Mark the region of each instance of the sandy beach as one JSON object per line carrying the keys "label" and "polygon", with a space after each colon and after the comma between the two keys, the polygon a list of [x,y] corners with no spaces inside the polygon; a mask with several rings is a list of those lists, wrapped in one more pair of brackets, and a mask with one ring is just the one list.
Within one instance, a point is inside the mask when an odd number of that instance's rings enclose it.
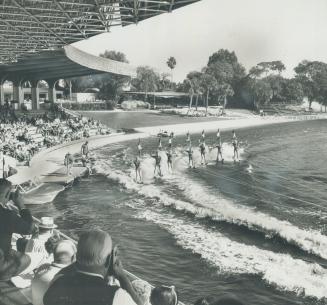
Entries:
{"label": "sandy beach", "polygon": [[[91,150],[111,144],[125,141],[141,139],[148,137],[155,136],[161,131],[174,132],[175,135],[183,135],[188,131],[191,133],[199,133],[203,130],[208,132],[217,130],[218,128],[222,131],[251,127],[275,124],[279,124],[307,119],[326,119],[326,115],[317,115],[311,116],[290,116],[266,117],[252,116],[248,118],[226,119],[222,120],[218,119],[214,121],[187,123],[183,124],[165,125],[135,128],[136,133],[129,134],[119,133],[108,135],[91,137],[87,139]],[[80,152],[81,146],[85,139],[83,139],[67,143],[49,148],[39,153],[32,158],[30,167],[18,167],[18,173],[8,179],[15,185],[30,181],[37,181],[44,176],[53,173],[63,167],[63,161],[67,152],[75,154]]]}

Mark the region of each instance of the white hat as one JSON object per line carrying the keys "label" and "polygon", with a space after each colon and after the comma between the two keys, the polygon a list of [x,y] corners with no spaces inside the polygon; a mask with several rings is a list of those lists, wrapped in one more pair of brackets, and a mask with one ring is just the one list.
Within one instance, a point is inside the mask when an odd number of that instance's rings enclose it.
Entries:
{"label": "white hat", "polygon": [[52,229],[57,228],[57,225],[54,224],[54,221],[52,217],[41,217],[41,221],[38,226],[40,227],[38,228]]}

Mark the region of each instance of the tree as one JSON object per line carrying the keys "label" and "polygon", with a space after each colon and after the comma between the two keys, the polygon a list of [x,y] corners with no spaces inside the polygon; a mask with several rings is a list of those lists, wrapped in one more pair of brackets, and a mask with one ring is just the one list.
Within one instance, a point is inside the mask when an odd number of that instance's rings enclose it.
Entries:
{"label": "tree", "polygon": [[204,90],[206,94],[206,101],[205,105],[206,109],[206,116],[207,114],[209,102],[209,94],[214,91],[218,91],[219,87],[218,81],[217,81],[215,77],[208,73],[207,74],[205,70],[204,71],[201,76],[201,85]]}
{"label": "tree", "polygon": [[145,92],[145,101],[147,101],[149,91],[157,91],[159,87],[160,79],[160,78],[159,74],[154,71],[151,67],[145,66],[141,66],[137,68],[137,75],[135,79],[133,79],[132,83],[136,90],[140,90]]}
{"label": "tree", "polygon": [[280,61],[272,61],[268,62],[262,62],[258,64],[254,67],[250,69],[250,73],[249,73],[251,76],[258,77],[262,76],[263,73],[267,74],[264,76],[267,76],[269,72],[270,73],[276,72],[280,75],[286,68],[284,64]]}
{"label": "tree", "polygon": [[322,62],[316,61],[310,61],[304,60],[295,67],[294,70],[296,73],[296,78],[301,84],[303,88],[304,94],[308,99],[309,103],[309,108],[311,108],[312,103],[315,99],[317,101],[322,99],[324,88],[324,81],[322,81],[326,72],[326,68],[327,64]]}
{"label": "tree", "polygon": [[117,61],[122,62],[129,63],[125,54],[119,51],[111,50],[105,50],[105,52],[99,55],[101,57]]}
{"label": "tree", "polygon": [[175,58],[171,56],[171,57],[168,58],[167,63],[168,66],[171,70],[171,82],[173,82],[173,70],[175,67],[177,63]]}
{"label": "tree", "polygon": [[273,90],[272,90],[270,85],[266,80],[258,79],[254,79],[256,80],[252,80],[250,85],[253,98],[253,104],[255,109],[258,109],[269,102],[273,94]]}
{"label": "tree", "polygon": [[302,102],[304,97],[304,94],[303,89],[301,84],[297,79],[293,78],[291,79],[285,79],[282,86],[281,96],[282,100],[286,103],[298,104]]}
{"label": "tree", "polygon": [[223,96],[224,102],[225,107],[228,101],[228,97],[236,96],[232,99],[238,99],[241,97],[242,83],[243,80],[246,75],[245,72],[245,68],[239,63],[235,52],[222,49],[220,49],[209,57],[207,68],[207,72],[215,77],[217,81],[220,86],[220,90],[216,91],[221,93],[218,99]]}
{"label": "tree", "polygon": [[193,107],[192,106],[194,94],[196,94],[196,111],[197,109],[198,103],[198,99],[201,94],[202,94],[201,81],[202,73],[197,71],[193,71],[189,73],[188,72],[186,80],[186,84],[188,84],[189,89],[190,101],[189,108]]}

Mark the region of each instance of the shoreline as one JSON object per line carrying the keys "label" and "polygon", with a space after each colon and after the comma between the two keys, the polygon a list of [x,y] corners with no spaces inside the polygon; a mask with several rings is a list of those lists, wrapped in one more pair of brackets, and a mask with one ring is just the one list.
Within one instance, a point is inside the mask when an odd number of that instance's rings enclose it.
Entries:
{"label": "shoreline", "polygon": [[269,125],[280,124],[291,122],[295,122],[303,120],[314,120],[327,119],[327,115],[308,115],[304,116],[291,116],[269,117],[256,117],[209,121],[203,122],[197,122],[178,124],[133,128],[137,132],[128,134],[124,133],[119,133],[108,135],[100,135],[82,139],[59,145],[46,149],[35,155],[31,160],[30,167],[17,168],[18,173],[8,178],[15,186],[30,181],[38,181],[44,176],[52,174],[60,169],[64,167],[63,161],[67,152],[74,154],[79,153],[83,142],[88,141],[90,151],[110,144],[133,140],[142,139],[157,135],[161,130],[172,132],[176,135],[181,135],[186,134],[188,130],[191,133],[201,133],[202,129],[208,132],[216,131],[218,128],[223,131]]}

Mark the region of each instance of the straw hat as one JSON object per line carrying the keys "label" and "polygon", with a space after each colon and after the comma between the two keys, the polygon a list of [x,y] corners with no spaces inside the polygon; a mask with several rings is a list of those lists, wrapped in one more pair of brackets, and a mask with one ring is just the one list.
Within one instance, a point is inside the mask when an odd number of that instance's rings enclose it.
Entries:
{"label": "straw hat", "polygon": [[38,228],[51,229],[57,228],[57,225],[54,224],[54,219],[51,217],[41,217],[41,221],[38,226],[40,227]]}

